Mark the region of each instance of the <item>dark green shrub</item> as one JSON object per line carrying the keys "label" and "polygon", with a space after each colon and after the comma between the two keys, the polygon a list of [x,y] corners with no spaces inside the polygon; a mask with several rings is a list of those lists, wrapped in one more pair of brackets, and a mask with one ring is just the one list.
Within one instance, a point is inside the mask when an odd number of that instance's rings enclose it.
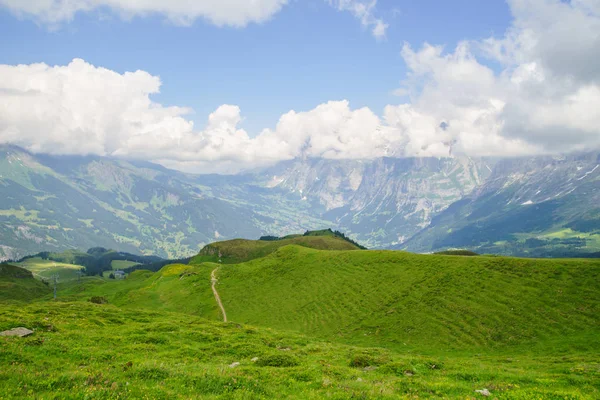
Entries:
{"label": "dark green shrub", "polygon": [[105,297],[101,296],[92,296],[89,301],[92,303],[97,304],[107,304],[108,302],[108,301]]}
{"label": "dark green shrub", "polygon": [[367,355],[355,355],[351,360],[349,364],[350,367],[363,368],[374,365],[376,365],[376,360],[373,358]]}
{"label": "dark green shrub", "polygon": [[289,355],[283,354],[278,354],[274,355],[268,355],[260,358],[256,363],[259,366],[282,367],[291,367],[299,365],[298,360],[294,357]]}

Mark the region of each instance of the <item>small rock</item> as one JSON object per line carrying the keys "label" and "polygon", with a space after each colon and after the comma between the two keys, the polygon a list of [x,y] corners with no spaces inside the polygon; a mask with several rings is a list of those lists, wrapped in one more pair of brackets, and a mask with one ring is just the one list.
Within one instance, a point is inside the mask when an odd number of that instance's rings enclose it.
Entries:
{"label": "small rock", "polygon": [[30,335],[34,333],[33,331],[23,327],[19,327],[13,329],[1,332],[0,331],[0,336],[10,336],[25,337]]}
{"label": "small rock", "polygon": [[255,357],[250,360],[253,362],[257,362],[259,359],[259,357]]}
{"label": "small rock", "polygon": [[485,388],[481,390],[475,390],[475,392],[480,394],[486,397],[489,397],[491,394],[488,389]]}
{"label": "small rock", "polygon": [[379,367],[373,366],[368,366],[364,368],[364,369],[362,370],[366,372],[375,370]]}
{"label": "small rock", "polygon": [[240,364],[239,362],[235,362],[231,364],[230,363],[229,368],[235,368],[239,366]]}
{"label": "small rock", "polygon": [[359,377],[358,379],[357,377],[357,382],[363,382],[363,379]]}
{"label": "small rock", "polygon": [[404,375],[407,376],[414,376],[414,372],[409,370],[405,370],[407,371],[404,371]]}

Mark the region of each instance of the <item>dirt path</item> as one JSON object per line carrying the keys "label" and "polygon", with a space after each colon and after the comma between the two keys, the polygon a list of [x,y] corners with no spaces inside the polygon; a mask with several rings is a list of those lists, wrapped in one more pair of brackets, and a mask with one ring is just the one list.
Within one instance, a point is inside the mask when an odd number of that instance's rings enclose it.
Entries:
{"label": "dirt path", "polygon": [[217,284],[218,280],[216,277],[216,272],[218,268],[217,268],[213,270],[211,274],[212,290],[214,294],[217,303],[221,310],[221,312],[223,316],[223,321],[227,323],[227,316],[216,287],[216,282]]}

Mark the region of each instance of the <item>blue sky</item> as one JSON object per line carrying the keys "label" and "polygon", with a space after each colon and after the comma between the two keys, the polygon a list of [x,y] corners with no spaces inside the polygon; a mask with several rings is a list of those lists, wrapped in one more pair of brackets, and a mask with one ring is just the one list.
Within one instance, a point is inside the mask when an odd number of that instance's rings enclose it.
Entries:
{"label": "blue sky", "polygon": [[330,100],[349,100],[353,108],[367,106],[379,114],[386,105],[400,102],[392,93],[406,76],[406,67],[400,53],[404,41],[417,48],[425,42],[444,45],[451,50],[461,40],[481,39],[506,30],[511,20],[509,6],[502,0],[475,1],[471,0],[440,1],[432,0],[378,1],[375,13],[389,24],[385,39],[377,40],[349,13],[339,11],[319,0],[293,2],[266,22],[241,28],[218,27],[199,19],[191,26],[177,26],[158,15],[124,21],[106,9],[89,13],[77,13],[73,21],[52,28],[28,18],[19,18],[5,9],[0,12],[0,64],[26,64],[42,62],[52,65],[65,65],[74,58],[81,58],[92,64],[119,72],[143,70],[160,77],[163,83],[160,94],[152,97],[163,104],[191,107],[196,113],[190,117],[199,127],[204,125],[208,114],[222,104],[237,104],[243,111],[244,119],[242,126],[254,137],[262,128],[274,126],[280,115],[290,110],[304,111]]}
{"label": "blue sky", "polygon": [[457,155],[506,157],[580,151],[600,147],[600,0],[252,0],[48,0],[40,1],[0,0],[0,142],[19,145],[33,152],[59,154],[93,154],[149,160],[184,171],[233,173],[299,157],[338,159],[370,159],[380,157],[452,157]]}

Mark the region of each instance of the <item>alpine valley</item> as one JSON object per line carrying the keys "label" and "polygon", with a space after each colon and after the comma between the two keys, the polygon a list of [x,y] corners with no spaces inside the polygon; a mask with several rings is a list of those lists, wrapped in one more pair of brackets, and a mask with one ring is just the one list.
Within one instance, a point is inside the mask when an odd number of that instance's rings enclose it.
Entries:
{"label": "alpine valley", "polygon": [[257,238],[262,235],[285,235],[305,230],[330,228],[342,230],[352,239],[369,248],[395,248],[426,252],[457,248],[508,255],[553,256],[589,256],[600,251],[600,153],[504,159],[479,159],[457,156],[450,158],[382,158],[367,160],[294,159],[263,169],[232,175],[193,175],[167,169],[153,163],[94,156],[54,156],[31,153],[15,146],[1,146],[0,151],[0,259],[15,259],[44,250],[60,251],[100,246],[126,252],[180,259],[193,255],[211,241],[238,238]]}

